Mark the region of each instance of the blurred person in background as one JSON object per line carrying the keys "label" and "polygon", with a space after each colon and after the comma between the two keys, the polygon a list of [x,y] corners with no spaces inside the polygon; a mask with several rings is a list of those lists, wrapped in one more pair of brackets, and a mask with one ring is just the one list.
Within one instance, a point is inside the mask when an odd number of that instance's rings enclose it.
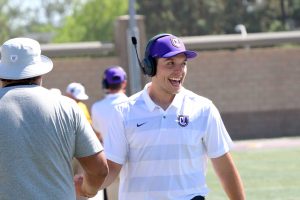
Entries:
{"label": "blurred person in background", "polygon": [[121,102],[128,100],[126,93],[127,82],[126,77],[126,73],[122,67],[118,66],[110,66],[104,71],[102,81],[102,87],[105,92],[105,97],[102,99],[94,103],[91,108],[92,122],[93,127],[95,131],[99,133],[103,137],[108,131],[108,124],[111,119],[110,116],[111,112],[115,105]]}
{"label": "blurred person in background", "polygon": [[69,84],[66,89],[66,95],[71,98],[75,100],[80,108],[84,113],[89,123],[91,124],[92,122],[88,107],[86,105],[83,101],[88,100],[89,97],[88,96],[85,91],[85,88],[81,83],[73,82]]}
{"label": "blurred person in background", "polygon": [[[127,80],[126,79],[126,73],[122,67],[118,66],[110,66],[103,72],[102,87],[105,91],[106,94],[104,98],[98,101],[93,104],[91,110],[92,120],[92,124],[95,131],[100,135],[105,138],[105,137],[108,132],[108,124],[113,120],[114,120],[111,116],[112,111],[115,105],[128,100],[126,93]],[[106,189],[107,195],[108,200],[118,200],[118,193],[119,179],[117,179]]]}
{"label": "blurred person in background", "polygon": [[[102,145],[97,138],[91,126],[74,101],[62,95],[55,94],[42,86],[43,75],[51,71],[53,67],[52,60],[41,54],[40,44],[35,40],[28,38],[14,38],[5,42],[1,47],[0,78],[3,88],[0,88],[0,119],[0,196],[1,200],[21,199],[28,200],[36,199],[51,200],[63,199],[68,200],[74,200],[77,195],[91,197],[95,195],[108,173],[108,168]],[[73,178],[72,163],[73,156],[77,158],[83,167],[84,172],[82,176]]]}

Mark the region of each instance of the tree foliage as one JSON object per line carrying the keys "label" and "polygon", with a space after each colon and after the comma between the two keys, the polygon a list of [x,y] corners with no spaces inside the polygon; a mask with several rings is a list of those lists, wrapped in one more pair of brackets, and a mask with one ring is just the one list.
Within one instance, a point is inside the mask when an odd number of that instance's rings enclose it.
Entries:
{"label": "tree foliage", "polygon": [[9,4],[9,0],[0,0],[0,41],[4,41],[11,37],[15,37],[22,33],[22,28],[13,20],[15,19],[24,17],[24,13],[25,13],[22,9],[20,12],[19,8],[11,4]]}
{"label": "tree foliage", "polygon": [[38,39],[43,42],[42,36],[50,37],[45,39],[46,41],[50,40],[52,35],[55,29],[61,25],[59,20],[63,18],[71,12],[73,4],[74,6],[78,0],[45,0],[35,1],[13,0],[0,0],[0,40],[3,41],[13,37],[29,36]]}
{"label": "tree foliage", "polygon": [[81,6],[77,7],[72,15],[66,18],[64,25],[62,28],[58,30],[55,39],[56,42],[65,42],[88,41],[94,41],[98,40],[107,41],[111,41],[113,38],[113,24],[115,20],[118,16],[126,14],[128,11],[128,3],[123,0],[90,0]]}
{"label": "tree foliage", "polygon": [[[296,29],[300,27],[300,0],[193,0],[164,0],[160,1],[140,0],[136,2],[137,13],[145,16],[146,35],[150,37],[160,32],[169,32],[181,36],[224,34],[228,34],[235,33],[235,25],[244,23],[249,33],[260,32],[292,30]],[[46,42],[67,42],[90,41],[100,40],[101,41],[113,41],[113,30],[114,22],[118,16],[127,14],[129,0],[36,0],[32,1],[16,0],[0,0],[0,40],[3,41],[9,38],[19,36],[33,36],[33,34],[47,36]],[[29,6],[33,1],[37,6],[33,7]],[[41,38],[38,40],[44,42]]]}
{"label": "tree foliage", "polygon": [[[299,21],[300,12],[299,8],[300,0],[264,0],[258,1],[242,0],[238,1],[234,0],[190,0],[186,1],[176,0],[166,0],[162,1],[138,1],[138,8],[137,13],[145,16],[146,29],[147,35],[154,35],[160,32],[171,32],[175,34],[183,36],[198,35],[223,34],[235,33],[235,26],[239,24],[244,24],[249,32],[262,32],[275,31],[292,30],[300,26]],[[155,10],[159,10],[159,12],[155,12]]]}

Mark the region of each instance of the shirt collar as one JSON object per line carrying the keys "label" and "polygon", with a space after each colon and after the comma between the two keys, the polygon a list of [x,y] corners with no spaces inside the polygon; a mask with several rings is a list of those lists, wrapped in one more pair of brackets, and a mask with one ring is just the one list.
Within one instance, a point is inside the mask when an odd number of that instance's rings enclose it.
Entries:
{"label": "shirt collar", "polygon": [[[144,100],[147,107],[148,107],[149,111],[153,111],[156,107],[160,107],[159,106],[155,104],[152,100],[149,95],[148,89],[151,85],[151,81],[150,83],[147,83],[144,88],[142,94],[143,100]],[[170,105],[168,109],[171,107],[180,108],[184,97],[185,89],[186,88],[182,88],[180,92],[179,93],[175,95],[175,97]]]}
{"label": "shirt collar", "polygon": [[123,93],[119,93],[121,92],[117,93],[110,93],[105,95],[106,98],[115,98],[121,96],[127,96]]}
{"label": "shirt collar", "polygon": [[152,82],[148,83],[147,83],[144,88],[142,94],[143,99],[145,103],[149,110],[149,111],[153,111],[156,107],[158,107],[152,100],[149,95],[148,88],[150,87],[151,83]]}

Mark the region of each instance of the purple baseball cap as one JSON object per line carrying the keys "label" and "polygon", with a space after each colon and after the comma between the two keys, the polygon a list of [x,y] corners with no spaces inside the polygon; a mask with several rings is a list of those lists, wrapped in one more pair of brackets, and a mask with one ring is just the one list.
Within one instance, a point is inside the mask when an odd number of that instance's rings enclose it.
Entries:
{"label": "purple baseball cap", "polygon": [[181,39],[173,35],[168,35],[157,39],[152,45],[152,46],[150,49],[150,55],[151,57],[166,58],[172,57],[177,55],[178,54],[183,53],[185,54],[187,58],[193,58],[197,56],[197,53],[193,51],[187,50],[186,49],[184,44]]}
{"label": "purple baseball cap", "polygon": [[126,72],[124,71],[122,67],[118,66],[112,66],[108,68],[107,68],[104,73],[104,78],[108,83],[109,84],[116,84],[121,83],[126,80]]}

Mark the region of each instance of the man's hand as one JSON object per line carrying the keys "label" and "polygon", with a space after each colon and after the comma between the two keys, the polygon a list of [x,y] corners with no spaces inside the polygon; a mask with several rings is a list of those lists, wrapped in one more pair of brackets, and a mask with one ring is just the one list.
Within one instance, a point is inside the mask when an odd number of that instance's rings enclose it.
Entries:
{"label": "man's hand", "polygon": [[80,174],[74,176],[74,184],[77,197],[78,196],[83,196],[82,192],[81,187],[83,183],[83,175],[78,175]]}
{"label": "man's hand", "polygon": [[91,197],[95,196],[100,188],[100,187],[104,181],[108,173],[108,167],[106,159],[103,151],[90,156],[77,158],[81,165],[83,169],[84,173],[81,175],[75,175],[74,178],[74,183],[77,195],[87,197]]}
{"label": "man's hand", "polygon": [[90,194],[86,191],[85,190],[83,186],[83,184],[84,176],[80,174],[76,175],[75,174],[73,181],[74,179],[74,183],[76,194],[76,196],[88,197],[89,198],[94,197],[97,193],[94,194]]}

